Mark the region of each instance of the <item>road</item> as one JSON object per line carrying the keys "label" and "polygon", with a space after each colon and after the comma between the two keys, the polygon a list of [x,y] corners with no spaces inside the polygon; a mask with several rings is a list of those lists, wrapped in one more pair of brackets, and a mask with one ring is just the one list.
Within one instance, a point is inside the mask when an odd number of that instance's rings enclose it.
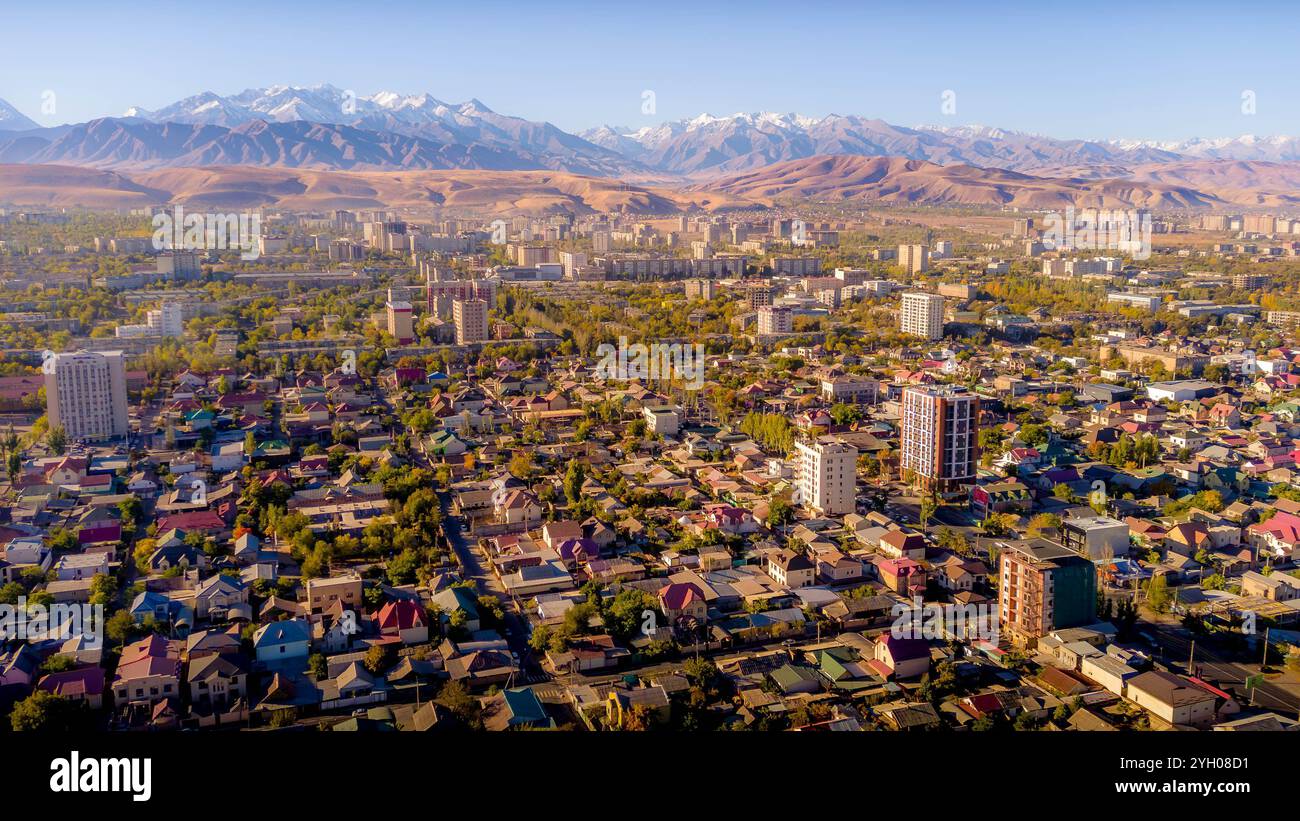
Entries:
{"label": "road", "polygon": [[492,571],[487,568],[476,544],[472,544],[465,538],[463,519],[451,513],[449,493],[443,491],[438,493],[443,519],[443,528],[449,542],[459,561],[463,578],[476,582],[478,594],[494,595],[501,600],[505,623],[505,637],[511,649],[519,657],[523,681],[513,682],[519,685],[546,680],[547,676],[538,663],[528,644],[529,630],[526,617],[521,614],[519,603],[510,596]]}
{"label": "road", "polygon": [[[1159,642],[1163,662],[1190,672],[1199,671],[1199,677],[1218,687],[1231,690],[1247,704],[1251,697],[1245,686],[1247,676],[1257,674],[1260,669],[1258,664],[1242,664],[1228,660],[1204,637],[1195,643],[1195,671],[1188,671],[1188,663],[1192,653],[1192,638],[1186,630],[1173,624],[1144,622],[1145,631],[1153,635]],[[1259,708],[1278,710],[1289,717],[1300,713],[1300,696],[1272,681],[1267,681],[1255,688],[1254,705]]]}

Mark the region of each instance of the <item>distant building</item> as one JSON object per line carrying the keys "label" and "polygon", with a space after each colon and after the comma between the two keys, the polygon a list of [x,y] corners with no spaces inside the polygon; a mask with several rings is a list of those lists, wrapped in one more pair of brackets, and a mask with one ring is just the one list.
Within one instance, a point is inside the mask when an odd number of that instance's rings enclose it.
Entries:
{"label": "distant building", "polygon": [[942,295],[919,292],[903,293],[898,324],[901,332],[931,340],[942,338],[944,329],[944,299]]}
{"label": "distant building", "polygon": [[791,308],[787,306],[769,306],[760,307],[757,312],[757,334],[766,335],[786,334],[793,332],[793,313]]}
{"label": "distant building", "polygon": [[48,420],[51,428],[62,425],[69,439],[101,440],[124,437],[129,433],[129,422],[124,355],[122,351],[89,352],[79,351],[75,353],[56,354],[48,365],[45,377]]}
{"label": "distant building", "polygon": [[456,300],[453,304],[453,319],[455,327],[457,344],[486,341],[488,337],[487,324],[487,302],[478,299]]}
{"label": "distant building", "polygon": [[904,270],[913,275],[929,270],[929,252],[925,245],[900,245],[898,249],[898,263]]}

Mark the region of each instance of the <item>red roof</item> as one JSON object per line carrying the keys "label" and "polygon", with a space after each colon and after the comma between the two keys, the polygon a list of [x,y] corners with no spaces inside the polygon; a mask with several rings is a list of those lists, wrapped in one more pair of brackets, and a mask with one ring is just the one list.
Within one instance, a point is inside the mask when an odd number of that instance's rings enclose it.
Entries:
{"label": "red roof", "polygon": [[407,600],[391,601],[383,606],[378,616],[378,622],[381,630],[403,630],[415,627],[419,627],[425,625],[425,615],[423,609],[414,602]]}
{"label": "red roof", "polygon": [[692,582],[670,584],[658,590],[662,606],[666,610],[681,610],[690,605],[693,600],[703,601],[704,597],[700,590]]}
{"label": "red roof", "polygon": [[190,531],[223,530],[226,526],[226,522],[215,512],[203,510],[168,515],[160,518],[157,523],[157,532],[164,532],[174,529]]}
{"label": "red roof", "polygon": [[48,674],[41,678],[37,686],[40,689],[58,696],[73,698],[84,696],[100,695],[104,692],[105,678],[105,671],[96,665]]}

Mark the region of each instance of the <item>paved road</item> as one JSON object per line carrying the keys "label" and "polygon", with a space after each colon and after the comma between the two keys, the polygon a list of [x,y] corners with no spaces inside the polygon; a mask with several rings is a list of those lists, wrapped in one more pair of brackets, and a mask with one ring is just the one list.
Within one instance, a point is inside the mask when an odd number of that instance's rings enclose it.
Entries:
{"label": "paved road", "polygon": [[[1188,671],[1188,664],[1192,651],[1192,637],[1186,631],[1174,625],[1165,623],[1148,624],[1146,631],[1154,636],[1159,642],[1164,662],[1188,672],[1199,672],[1199,677],[1223,689],[1231,689],[1244,702],[1249,702],[1251,695],[1244,686],[1247,676],[1257,674],[1260,669],[1258,664],[1241,664],[1228,659],[1206,639],[1197,640],[1195,648],[1195,670]],[[1255,688],[1254,697],[1255,707],[1280,711],[1289,716],[1300,713],[1300,696],[1272,681],[1267,681]]]}
{"label": "paved road", "polygon": [[471,544],[464,534],[464,526],[461,518],[453,515],[450,510],[450,495],[440,491],[439,496],[443,520],[443,529],[460,562],[463,577],[475,581],[479,593],[493,595],[501,600],[505,621],[505,638],[520,660],[524,680],[513,683],[518,684],[547,680],[547,676],[538,663],[527,642],[530,633],[527,620],[519,611],[519,603],[512,599],[495,575],[485,564],[476,544]]}

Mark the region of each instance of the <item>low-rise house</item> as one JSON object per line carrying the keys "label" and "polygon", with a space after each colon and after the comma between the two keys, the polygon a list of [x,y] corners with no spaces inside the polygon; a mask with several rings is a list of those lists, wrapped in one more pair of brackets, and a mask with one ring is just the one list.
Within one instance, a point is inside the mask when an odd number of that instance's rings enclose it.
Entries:
{"label": "low-rise house", "polygon": [[153,635],[124,647],[119,660],[112,686],[115,703],[119,709],[131,704],[146,703],[150,704],[180,696],[181,665],[177,648],[161,636]]}
{"label": "low-rise house", "polygon": [[191,704],[203,712],[224,710],[247,698],[249,666],[247,659],[239,652],[231,653],[202,655],[189,661],[187,676]]}
{"label": "low-rise house", "polygon": [[555,727],[555,722],[547,713],[543,704],[531,688],[512,688],[482,700],[482,718],[485,729],[492,731],[502,731],[516,729],[549,729]]}
{"label": "low-rise house", "polygon": [[242,605],[246,611],[249,599],[249,587],[239,578],[219,573],[199,583],[194,591],[194,611],[197,618],[223,619],[230,615],[232,610]]}
{"label": "low-rise house", "polygon": [[887,557],[894,559],[904,559],[916,561],[925,560],[926,550],[925,538],[920,534],[896,529],[888,532],[879,539],[879,548],[881,553]]}
{"label": "low-rise house", "polygon": [[68,670],[48,674],[42,677],[37,685],[38,689],[66,699],[84,702],[91,710],[99,710],[103,705],[103,695],[105,690],[106,676],[103,668],[96,666],[84,666]]}
{"label": "low-rise house", "polygon": [[253,644],[257,662],[266,665],[290,665],[304,662],[309,652],[311,635],[310,626],[302,619],[287,619],[264,625],[254,633]]}
{"label": "low-rise house", "polygon": [[803,554],[792,551],[788,549],[784,549],[768,554],[767,573],[773,580],[787,588],[794,589],[810,585],[815,582],[816,569],[812,562]]}
{"label": "low-rise house", "polygon": [[659,599],[661,611],[670,623],[674,623],[683,618],[693,618],[702,624],[707,618],[707,605],[704,594],[694,583],[671,583],[660,588],[657,594]]}
{"label": "low-rise house", "polygon": [[927,641],[915,638],[897,638],[888,631],[878,635],[873,645],[873,656],[866,664],[885,678],[911,679],[920,677],[929,671],[931,655]]}
{"label": "low-rise house", "polygon": [[360,609],[362,602],[362,579],[356,575],[309,579],[306,585],[308,609],[313,613],[322,612],[337,602],[350,609]]}
{"label": "low-rise house", "polygon": [[1275,572],[1267,576],[1252,570],[1248,570],[1241,575],[1241,595],[1246,597],[1257,596],[1273,601],[1281,602],[1300,599],[1300,579],[1283,572]]}
{"label": "low-rise house", "polygon": [[1211,692],[1178,675],[1162,671],[1149,671],[1128,679],[1125,694],[1126,698],[1171,725],[1204,728],[1214,723],[1216,716],[1216,696]]}
{"label": "low-rise house", "polygon": [[429,641],[429,629],[426,621],[424,608],[416,602],[406,599],[387,602],[381,609],[376,618],[376,623],[380,631],[381,635],[395,637],[404,644],[417,644]]}

